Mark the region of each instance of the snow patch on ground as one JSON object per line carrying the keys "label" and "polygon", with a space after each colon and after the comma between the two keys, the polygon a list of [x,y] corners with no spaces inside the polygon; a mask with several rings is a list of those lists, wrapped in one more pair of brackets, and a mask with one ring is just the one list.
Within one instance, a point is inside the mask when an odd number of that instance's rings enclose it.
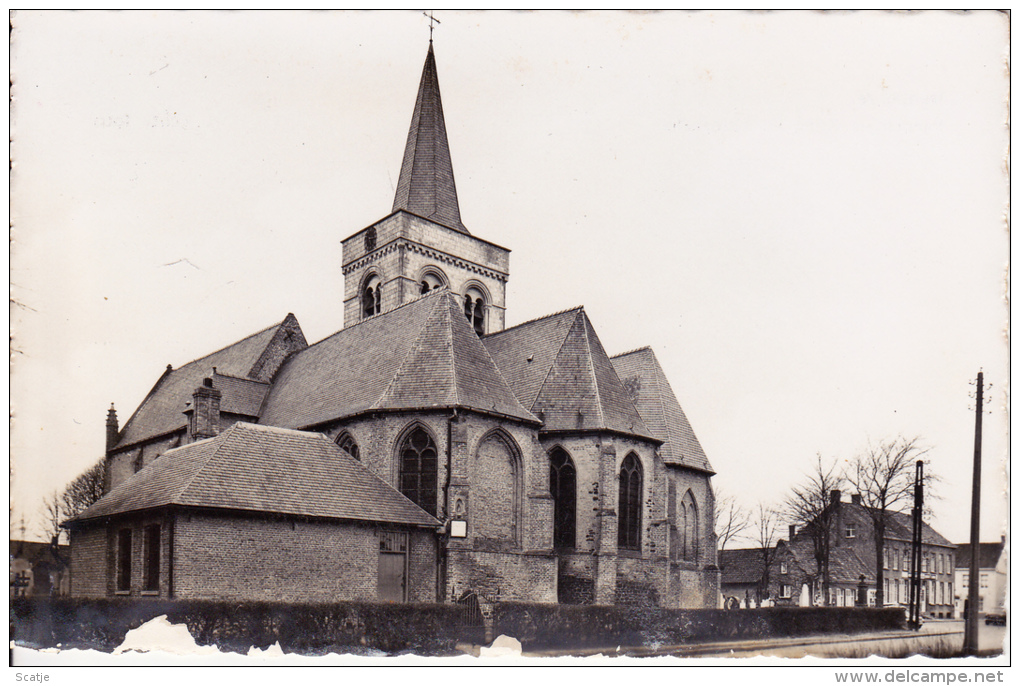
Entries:
{"label": "snow patch on ground", "polygon": [[166,615],[161,615],[132,630],[127,633],[123,642],[114,650],[113,654],[118,655],[127,651],[149,652],[156,651],[179,655],[211,655],[219,653],[218,649],[213,646],[199,646],[191,635],[186,626],[170,624]]}

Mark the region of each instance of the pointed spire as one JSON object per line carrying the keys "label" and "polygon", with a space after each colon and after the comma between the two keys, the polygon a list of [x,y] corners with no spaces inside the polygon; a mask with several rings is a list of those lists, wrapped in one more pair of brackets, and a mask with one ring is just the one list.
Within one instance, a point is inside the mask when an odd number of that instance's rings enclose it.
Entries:
{"label": "pointed spire", "polygon": [[433,47],[430,43],[423,70],[406,144],[392,211],[404,210],[465,233],[470,233],[461,221],[443,112]]}

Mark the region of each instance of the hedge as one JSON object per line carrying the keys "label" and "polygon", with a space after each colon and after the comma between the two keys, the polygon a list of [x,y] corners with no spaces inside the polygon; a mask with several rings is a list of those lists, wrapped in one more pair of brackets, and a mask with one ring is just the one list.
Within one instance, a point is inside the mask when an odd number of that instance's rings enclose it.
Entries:
{"label": "hedge", "polygon": [[571,606],[508,602],[495,605],[493,617],[493,636],[504,634],[518,638],[526,650],[655,646],[832,634],[848,634],[899,629],[905,626],[904,608],[780,607],[743,610],[690,609],[672,610],[608,606]]}
{"label": "hedge", "polygon": [[160,615],[166,615],[169,623],[186,625],[198,645],[217,645],[221,650],[245,653],[253,646],[264,649],[278,642],[284,651],[303,654],[363,653],[374,649],[391,654],[406,652],[430,655],[452,654],[459,640],[477,641],[479,630],[465,625],[468,614],[465,607],[456,605],[426,604],[407,605],[363,602],[347,602],[332,604],[306,604],[263,602],[175,601],[119,599],[20,598],[11,600],[11,639],[27,647],[77,647],[111,651],[122,643],[127,632]]}
{"label": "hedge", "polygon": [[[122,643],[127,632],[162,614],[173,624],[185,624],[198,645],[217,645],[222,650],[246,653],[251,646],[265,648],[278,642],[284,651],[301,654],[360,653],[376,650],[390,654],[455,655],[457,642],[482,643],[483,627],[471,626],[467,607],[451,604],[391,604],[359,602],[328,604],[110,599],[18,598],[11,600],[11,639],[26,647],[79,647],[110,651]],[[508,602],[493,605],[491,636],[503,634],[519,639],[526,650],[637,647],[829,634],[849,634],[903,628],[905,620],[904,608],[815,608],[781,607],[747,610],[669,610],[614,606],[552,605]]]}

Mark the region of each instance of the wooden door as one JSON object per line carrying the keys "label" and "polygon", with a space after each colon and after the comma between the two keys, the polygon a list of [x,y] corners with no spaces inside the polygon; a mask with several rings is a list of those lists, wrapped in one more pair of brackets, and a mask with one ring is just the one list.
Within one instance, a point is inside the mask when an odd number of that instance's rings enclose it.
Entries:
{"label": "wooden door", "polygon": [[380,532],[380,549],[378,569],[378,597],[380,601],[401,602],[406,601],[407,534],[400,532]]}

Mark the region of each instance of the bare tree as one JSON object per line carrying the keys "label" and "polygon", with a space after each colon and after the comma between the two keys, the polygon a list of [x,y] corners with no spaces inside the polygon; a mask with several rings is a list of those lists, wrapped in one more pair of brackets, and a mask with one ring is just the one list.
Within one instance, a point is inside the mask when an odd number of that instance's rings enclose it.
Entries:
{"label": "bare tree", "polygon": [[756,546],[760,552],[762,567],[762,571],[757,592],[757,603],[759,607],[763,599],[769,597],[769,593],[771,569],[775,561],[776,553],[776,538],[779,527],[779,515],[775,509],[760,502],[754,517],[753,526]]}
{"label": "bare tree", "polygon": [[106,458],[101,458],[95,464],[75,478],[66,488],[61,496],[64,518],[68,519],[78,515],[101,498],[104,494],[106,470]]}
{"label": "bare tree", "polygon": [[833,530],[836,525],[837,513],[831,502],[831,491],[843,489],[846,479],[838,470],[834,463],[826,466],[819,454],[811,471],[800,485],[794,487],[785,503],[785,510],[790,519],[800,527],[804,534],[810,538],[815,561],[817,578],[821,585],[824,605],[830,604],[829,589],[831,581],[830,568],[830,554]]}
{"label": "bare tree", "polygon": [[[885,531],[893,513],[907,509],[912,503],[916,461],[928,453],[929,449],[920,447],[918,438],[909,439],[898,437],[875,445],[871,445],[854,459],[846,476],[848,482],[860,495],[861,503],[871,519],[874,534],[876,575],[876,603],[878,607],[884,606],[884,590],[883,555],[885,547]],[[924,480],[931,485],[935,480],[928,469]]]}
{"label": "bare tree", "polygon": [[714,512],[715,518],[715,529],[718,550],[723,550],[729,541],[735,539],[751,525],[751,512],[739,504],[735,496],[717,491],[716,503]]}
{"label": "bare tree", "polygon": [[59,537],[62,532],[61,523],[79,514],[101,498],[104,492],[106,465],[105,457],[101,459],[70,482],[60,494],[55,491],[44,500],[41,512],[47,537],[54,544],[59,541]]}

